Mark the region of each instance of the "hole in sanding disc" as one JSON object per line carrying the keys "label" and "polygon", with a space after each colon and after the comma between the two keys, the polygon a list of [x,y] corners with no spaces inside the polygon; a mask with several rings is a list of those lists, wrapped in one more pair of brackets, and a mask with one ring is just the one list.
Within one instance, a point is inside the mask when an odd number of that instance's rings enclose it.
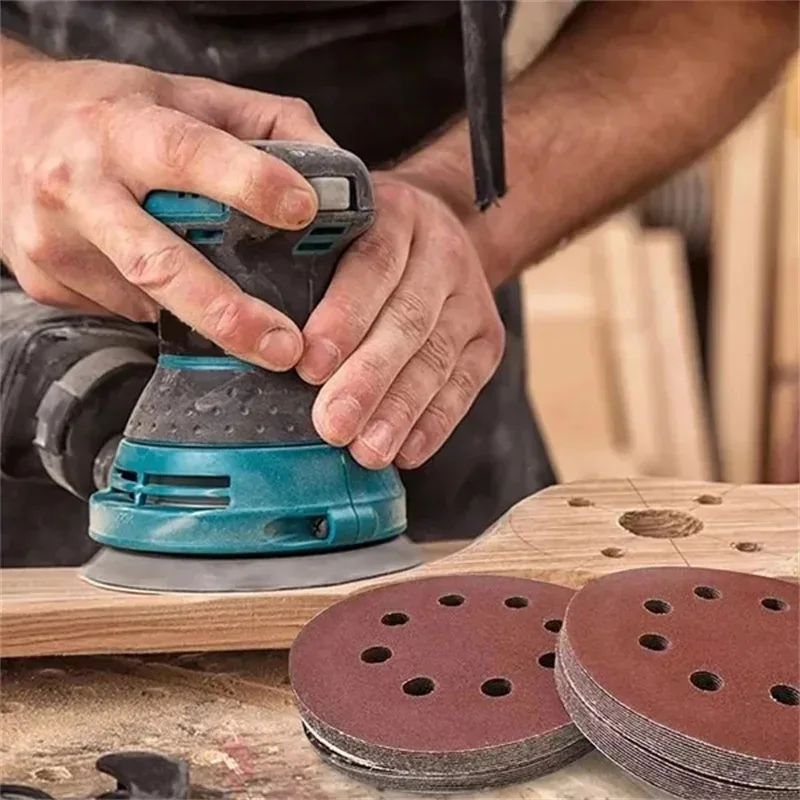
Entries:
{"label": "hole in sanding disc", "polygon": [[784,705],[795,706],[800,705],[800,690],[792,686],[786,685],[776,685],[770,688],[770,694],[773,700]]}
{"label": "hole in sanding disc", "polygon": [[661,635],[655,634],[644,634],[639,639],[639,643],[642,647],[652,651],[665,651],[669,646],[669,640]]}
{"label": "hole in sanding disc", "polygon": [[514,609],[519,609],[527,607],[529,603],[528,599],[524,597],[520,596],[513,596],[505,599],[504,604],[506,607]]}
{"label": "hole in sanding disc", "polygon": [[434,690],[435,686],[434,681],[427,677],[416,677],[405,682],[402,687],[405,694],[413,696],[424,696],[429,694]]}
{"label": "hole in sanding disc", "polygon": [[778,598],[771,597],[762,599],[761,604],[763,607],[771,611],[779,612],[788,609],[788,603]]}
{"label": "hole in sanding disc", "polygon": [[696,586],[693,593],[698,597],[707,600],[715,600],[721,598],[721,592],[713,587],[705,586]]}
{"label": "hole in sanding disc", "polygon": [[371,664],[382,663],[388,660],[392,656],[392,652],[389,648],[381,646],[375,646],[365,649],[361,654],[361,659],[363,662]]}
{"label": "hole in sanding disc", "polygon": [[484,682],[481,687],[482,693],[490,697],[500,697],[508,695],[512,689],[512,685],[510,681],[504,678],[493,678]]}
{"label": "hole in sanding disc", "polygon": [[724,682],[720,676],[710,672],[704,671],[695,671],[690,677],[690,682],[697,688],[703,691],[710,692],[715,692],[722,688]]}
{"label": "hole in sanding disc", "polygon": [[409,618],[407,614],[400,612],[392,612],[384,615],[381,620],[384,625],[391,626],[397,626],[406,624],[409,620]]}
{"label": "hole in sanding disc", "polygon": [[672,612],[672,606],[666,601],[659,599],[648,599],[643,605],[646,610],[654,614],[666,614]]}
{"label": "hole in sanding disc", "polygon": [[541,655],[538,660],[539,665],[545,668],[549,669],[553,669],[555,666],[555,659],[556,657],[554,652],[548,652]]}
{"label": "hole in sanding disc", "polygon": [[456,594],[443,595],[445,596],[440,597],[438,601],[440,605],[451,607],[461,606],[464,602],[464,597],[460,595]]}
{"label": "hole in sanding disc", "polygon": [[563,624],[562,620],[558,619],[552,619],[545,622],[544,625],[545,629],[551,632],[556,633],[560,632]]}
{"label": "hole in sanding disc", "polygon": [[662,510],[649,509],[625,512],[618,520],[621,527],[635,535],[651,538],[683,538],[697,534],[703,529],[703,522],[698,518],[682,511],[667,509]]}

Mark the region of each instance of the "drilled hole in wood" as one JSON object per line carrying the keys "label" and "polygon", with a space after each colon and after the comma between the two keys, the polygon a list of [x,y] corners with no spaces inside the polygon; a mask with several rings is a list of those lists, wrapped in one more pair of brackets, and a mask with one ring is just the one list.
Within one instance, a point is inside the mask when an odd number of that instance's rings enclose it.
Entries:
{"label": "drilled hole in wood", "polygon": [[564,622],[560,619],[550,619],[544,623],[545,629],[551,632],[556,633],[560,632],[560,631]]}
{"label": "drilled hole in wood", "polygon": [[703,494],[694,499],[698,504],[705,505],[718,505],[722,504],[723,500],[721,496],[717,495],[709,494]]}
{"label": "drilled hole in wood", "polygon": [[762,550],[762,546],[758,543],[754,542],[737,542],[732,544],[732,547],[738,551],[746,553],[758,552]]}
{"label": "drilled hole in wood", "polygon": [[573,497],[568,499],[568,505],[572,507],[589,507],[594,505],[593,501],[587,498],[583,497]]}
{"label": "drilled hole in wood", "polygon": [[698,597],[705,600],[716,600],[721,598],[721,592],[715,588],[707,586],[696,586],[693,593]]}
{"label": "drilled hole in wood", "polygon": [[442,596],[438,600],[439,604],[445,606],[452,607],[461,606],[464,602],[464,597],[460,595],[456,594],[451,594]]}
{"label": "drilled hole in wood", "polygon": [[696,671],[690,675],[690,681],[694,686],[702,691],[709,692],[715,692],[722,688],[724,683],[721,677],[714,673],[706,671]]}
{"label": "drilled hole in wood", "polygon": [[392,656],[392,652],[389,648],[382,646],[374,646],[363,650],[360,657],[362,661],[369,664],[373,664],[382,663],[388,660]]}
{"label": "drilled hole in wood", "polygon": [[601,554],[606,557],[611,558],[619,558],[624,557],[625,553],[624,549],[617,547],[606,547],[601,550]]}
{"label": "drilled hole in wood", "polygon": [[800,691],[795,687],[788,685],[776,685],[771,687],[770,694],[773,700],[781,704],[791,706],[796,706],[800,705]]}
{"label": "drilled hole in wood", "polygon": [[703,522],[698,518],[681,511],[668,509],[648,509],[625,512],[618,520],[621,527],[637,536],[666,539],[684,538],[699,533],[703,528]]}
{"label": "drilled hole in wood", "polygon": [[545,668],[550,669],[554,669],[556,656],[554,652],[548,652],[541,655],[538,660],[539,665]]}
{"label": "drilled hole in wood", "polygon": [[519,609],[527,607],[529,603],[528,599],[524,597],[520,596],[513,596],[505,599],[504,604],[506,607],[514,609]]}
{"label": "drilled hole in wood", "polygon": [[392,612],[384,615],[381,620],[382,624],[389,626],[398,626],[406,624],[409,620],[409,618],[407,614],[400,612]]}
{"label": "drilled hole in wood", "polygon": [[666,614],[672,612],[672,606],[667,601],[653,598],[655,599],[649,599],[643,603],[645,609],[651,613],[656,614]]}
{"label": "drilled hole in wood", "polygon": [[409,680],[404,683],[402,688],[404,693],[411,696],[424,696],[429,694],[434,691],[435,686],[434,681],[428,677],[420,676]]}
{"label": "drilled hole in wood", "polygon": [[771,611],[778,612],[788,609],[788,603],[778,598],[771,597],[762,599],[761,604],[763,607]]}
{"label": "drilled hole in wood", "polygon": [[669,641],[666,637],[656,634],[643,634],[638,640],[641,647],[645,648],[652,651],[665,651],[669,646]]}
{"label": "drilled hole in wood", "polygon": [[493,678],[484,682],[481,686],[481,692],[485,695],[491,697],[500,697],[508,695],[512,689],[512,685],[510,681],[504,678]]}

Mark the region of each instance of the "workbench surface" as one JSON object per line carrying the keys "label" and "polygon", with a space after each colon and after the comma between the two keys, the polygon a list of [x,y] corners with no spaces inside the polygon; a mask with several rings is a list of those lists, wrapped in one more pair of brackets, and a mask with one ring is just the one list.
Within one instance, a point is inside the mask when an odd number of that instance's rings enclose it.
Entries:
{"label": "workbench surface", "polygon": [[[399,792],[381,792],[340,775],[319,760],[301,730],[288,683],[286,650],[128,657],[80,657],[12,660],[3,664],[3,691],[0,708],[3,713],[2,781],[38,786],[59,800],[87,796],[113,787],[111,779],[94,771],[95,759],[107,751],[152,750],[189,761],[193,785],[203,788],[196,796],[209,798],[222,791],[227,797],[284,800],[399,800],[413,796]],[[564,800],[666,798],[663,794],[639,785],[598,754],[594,752],[565,769],[532,782],[478,794],[458,795],[496,800]]]}

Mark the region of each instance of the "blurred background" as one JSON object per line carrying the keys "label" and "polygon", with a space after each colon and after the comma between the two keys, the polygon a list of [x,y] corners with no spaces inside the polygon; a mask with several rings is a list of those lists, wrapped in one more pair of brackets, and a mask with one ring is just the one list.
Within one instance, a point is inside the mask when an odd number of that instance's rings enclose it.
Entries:
{"label": "blurred background", "polygon": [[[575,240],[525,274],[523,281],[529,389],[559,478],[564,481],[624,475],[666,476],[740,483],[800,481],[800,226],[800,128],[798,62],[793,62],[782,84],[714,153],[633,206]],[[512,75],[536,57],[545,43],[534,38],[542,15],[562,14],[553,3],[519,3],[508,42],[507,69]]]}

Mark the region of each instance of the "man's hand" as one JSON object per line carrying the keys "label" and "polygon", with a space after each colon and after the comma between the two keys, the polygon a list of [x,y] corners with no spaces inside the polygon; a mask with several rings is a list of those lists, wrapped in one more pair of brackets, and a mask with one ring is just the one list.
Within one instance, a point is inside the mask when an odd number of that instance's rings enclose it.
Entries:
{"label": "man's hand", "polygon": [[448,207],[437,197],[388,172],[374,177],[378,218],[372,229],[353,244],[344,255],[326,295],[307,322],[304,332],[307,347],[298,365],[299,374],[311,383],[323,384],[314,408],[314,424],[324,439],[337,446],[348,445],[355,459],[367,468],[383,467],[394,461],[402,468],[418,467],[442,445],[496,369],[504,348],[504,330],[479,258],[466,230]]}
{"label": "man's hand", "polygon": [[[6,59],[3,66],[2,209],[2,254],[24,290],[42,303],[100,313],[109,311],[141,321],[154,319],[158,305],[166,308],[230,353],[277,371],[291,368],[302,355],[302,336],[294,323],[278,311],[248,296],[183,240],[148,215],[139,205],[151,189],[186,191],[212,197],[274,227],[299,230],[316,215],[316,195],[306,181],[286,164],[239,141],[258,138],[295,139],[331,144],[309,107],[302,101],[235,88],[204,79],[166,75],[135,67],[93,61],[54,62],[24,51],[19,58]],[[10,53],[19,55],[19,44],[3,41]]]}

